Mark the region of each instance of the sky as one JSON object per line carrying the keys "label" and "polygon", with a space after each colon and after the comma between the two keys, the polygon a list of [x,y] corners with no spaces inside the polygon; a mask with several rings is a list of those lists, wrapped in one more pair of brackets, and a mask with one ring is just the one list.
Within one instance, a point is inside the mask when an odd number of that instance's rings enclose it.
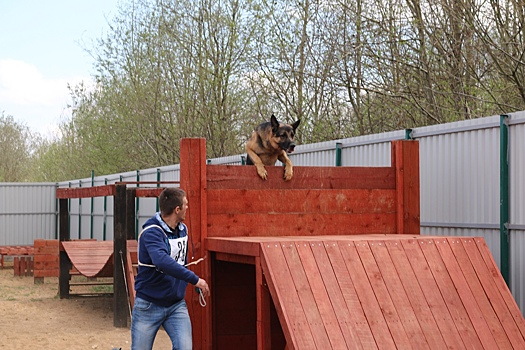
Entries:
{"label": "sky", "polygon": [[67,87],[68,83],[73,86],[82,81],[89,83],[94,72],[94,60],[85,49],[93,49],[96,39],[104,38],[109,31],[109,24],[118,13],[119,0],[0,0],[0,115],[12,116],[17,123],[23,124],[47,137],[54,135],[59,123],[70,118],[71,113],[66,106],[72,101]]}

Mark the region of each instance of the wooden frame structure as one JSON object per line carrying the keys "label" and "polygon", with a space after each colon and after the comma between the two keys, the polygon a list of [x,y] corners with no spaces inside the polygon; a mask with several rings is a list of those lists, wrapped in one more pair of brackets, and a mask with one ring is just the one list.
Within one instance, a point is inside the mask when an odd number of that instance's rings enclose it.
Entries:
{"label": "wooden frame structure", "polygon": [[[190,268],[209,282],[212,294],[206,307],[200,307],[195,288],[188,288],[186,300],[193,323],[194,349],[288,349],[461,348],[525,348],[525,322],[482,237],[438,237],[420,236],[419,150],[417,141],[392,141],[391,167],[295,167],[293,180],[286,182],[282,180],[282,167],[267,167],[268,180],[264,181],[257,176],[254,166],[207,165],[205,139],[181,139],[180,186],[186,191],[189,203],[186,219],[193,248],[190,252],[195,259],[207,257],[202,263]],[[162,189],[127,189],[125,184],[95,188],[62,189],[56,193],[60,201],[60,241],[67,241],[67,198],[100,195],[115,195],[114,256],[131,256],[126,249],[135,232],[135,197],[157,197]],[[132,281],[133,269],[129,264],[126,273],[119,259],[114,260],[114,325],[123,327],[127,325],[128,307],[124,280]],[[62,248],[60,254],[60,293],[67,296],[70,263]]]}
{"label": "wooden frame structure", "polygon": [[[257,176],[255,168],[223,165],[207,165],[205,139],[181,139],[181,166],[180,185],[187,192],[190,205],[189,214],[186,221],[194,241],[199,243],[196,256],[200,257],[210,254],[212,258],[196,268],[196,273],[211,282],[212,297],[207,308],[200,308],[195,302],[196,295],[190,294],[189,306],[194,326],[195,349],[250,348],[267,349],[272,347],[272,328],[279,328],[269,295],[259,251],[261,238],[245,244],[244,237],[267,237],[294,236],[298,238],[333,235],[386,234],[419,234],[419,149],[417,141],[392,141],[391,167],[295,167],[294,178],[288,182],[282,181],[282,167],[267,167],[269,180],[263,181]],[[230,305],[232,309],[246,309],[238,290],[243,290],[256,298],[256,308],[250,307],[251,312],[231,312],[232,319],[218,319],[224,311],[222,304]],[[248,322],[236,322],[234,318],[249,313],[257,323],[248,332],[235,335],[233,329],[222,329],[229,324],[237,330]],[[227,286],[235,282],[230,278],[235,275],[244,276],[254,283],[242,283],[237,291]],[[283,340],[273,340],[274,347]]]}

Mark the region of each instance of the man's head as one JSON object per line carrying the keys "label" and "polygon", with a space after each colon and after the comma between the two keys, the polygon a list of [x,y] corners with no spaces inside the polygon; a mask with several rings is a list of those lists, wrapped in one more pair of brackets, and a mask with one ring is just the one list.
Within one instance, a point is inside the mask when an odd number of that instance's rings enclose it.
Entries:
{"label": "man's head", "polygon": [[184,221],[187,208],[188,208],[188,203],[185,191],[179,188],[170,188],[172,187],[164,189],[159,196],[159,205],[162,218],[168,217],[172,215],[176,215],[178,223]]}

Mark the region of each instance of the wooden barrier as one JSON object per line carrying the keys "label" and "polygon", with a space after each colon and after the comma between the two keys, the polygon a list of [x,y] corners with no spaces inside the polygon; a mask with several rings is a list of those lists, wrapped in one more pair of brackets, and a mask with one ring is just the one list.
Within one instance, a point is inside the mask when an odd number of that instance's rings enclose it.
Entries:
{"label": "wooden barrier", "polygon": [[45,277],[58,277],[59,273],[59,244],[58,240],[50,240],[38,239],[34,241],[34,283],[37,284],[43,283]]}

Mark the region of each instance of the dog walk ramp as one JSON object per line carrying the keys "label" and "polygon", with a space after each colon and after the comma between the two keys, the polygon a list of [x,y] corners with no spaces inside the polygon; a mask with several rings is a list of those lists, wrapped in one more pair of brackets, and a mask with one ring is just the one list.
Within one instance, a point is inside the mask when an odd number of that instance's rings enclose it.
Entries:
{"label": "dog walk ramp", "polygon": [[432,237],[395,235],[395,238],[375,238],[366,239],[340,237],[333,239],[277,240],[273,242],[261,242],[261,264],[287,343],[287,349],[467,349],[525,349],[525,321],[503,279],[483,239],[478,237]]}

